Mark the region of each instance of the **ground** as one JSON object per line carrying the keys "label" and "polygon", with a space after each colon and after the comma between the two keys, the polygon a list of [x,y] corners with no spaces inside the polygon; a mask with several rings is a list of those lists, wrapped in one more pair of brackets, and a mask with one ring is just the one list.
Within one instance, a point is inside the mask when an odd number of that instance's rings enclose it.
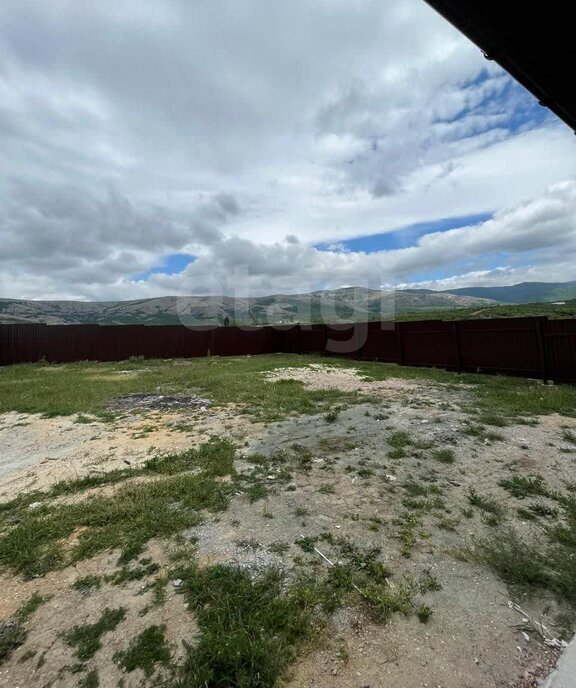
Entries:
{"label": "ground", "polygon": [[0,496],[0,585],[0,686],[12,686],[287,686],[291,688],[383,686],[462,688],[537,686],[549,672],[576,623],[576,500],[576,388],[501,377],[475,376],[362,362],[281,355],[181,361],[130,361],[119,364],[32,365],[0,369]]}

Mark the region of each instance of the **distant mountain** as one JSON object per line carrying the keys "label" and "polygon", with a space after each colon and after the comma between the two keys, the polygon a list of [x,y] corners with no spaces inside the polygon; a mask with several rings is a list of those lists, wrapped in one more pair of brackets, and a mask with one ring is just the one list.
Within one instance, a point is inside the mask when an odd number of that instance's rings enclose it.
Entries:
{"label": "distant mountain", "polygon": [[222,324],[227,317],[231,323],[260,325],[299,322],[338,322],[371,320],[393,318],[395,313],[418,310],[486,307],[495,303],[488,299],[450,293],[417,290],[395,291],[383,291],[360,288],[344,288],[335,290],[292,295],[274,295],[249,299],[218,296],[164,297],[132,301],[102,302],[55,301],[29,301],[0,299],[0,323],[95,324],[136,324],[157,325],[176,324],[199,325]]}
{"label": "distant mountain", "polygon": [[565,301],[576,299],[576,281],[562,283],[526,282],[510,286],[496,287],[470,287],[446,290],[442,293],[449,293],[463,296],[492,299],[501,303],[517,304]]}

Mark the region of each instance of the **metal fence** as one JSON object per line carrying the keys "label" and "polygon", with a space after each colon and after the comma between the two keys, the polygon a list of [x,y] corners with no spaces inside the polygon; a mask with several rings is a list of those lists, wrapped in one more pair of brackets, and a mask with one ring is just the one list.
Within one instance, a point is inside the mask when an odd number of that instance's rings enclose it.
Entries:
{"label": "metal fence", "polygon": [[459,371],[494,372],[544,379],[576,381],[576,320],[549,320],[545,318],[511,318],[488,320],[393,322],[375,322],[338,325],[300,325],[248,328],[224,327],[144,326],[52,325],[0,325],[0,365],[42,361],[57,363],[85,360],[118,361],[134,356],[154,358],[196,357],[213,355],[224,356],[275,353],[323,354],[417,366],[434,366]]}

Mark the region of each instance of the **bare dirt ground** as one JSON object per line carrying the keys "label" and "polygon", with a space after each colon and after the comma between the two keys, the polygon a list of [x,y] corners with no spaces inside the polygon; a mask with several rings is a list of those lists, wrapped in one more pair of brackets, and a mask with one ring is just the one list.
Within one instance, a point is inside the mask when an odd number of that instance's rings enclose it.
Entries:
{"label": "bare dirt ground", "polygon": [[100,651],[87,664],[86,671],[97,670],[101,687],[117,686],[121,680],[124,688],[137,688],[147,682],[142,669],[137,669],[125,676],[113,658],[115,654],[126,650],[131,639],[151,625],[162,625],[166,627],[166,637],[174,649],[175,655],[180,662],[186,653],[182,640],[193,642],[198,631],[193,618],[187,611],[184,601],[170,582],[162,584],[167,595],[161,604],[155,604],[151,582],[162,579],[167,563],[165,543],[150,542],[144,555],[151,558],[161,567],[145,585],[142,580],[129,581],[120,586],[109,582],[103,582],[99,588],[89,592],[71,588],[74,582],[87,576],[96,576],[115,568],[119,552],[109,552],[64,570],[50,573],[45,578],[24,583],[9,577],[0,578],[3,593],[0,605],[0,618],[10,617],[31,594],[36,593],[48,599],[35,613],[33,623],[29,624],[26,643],[15,651],[9,663],[0,667],[0,685],[12,688],[26,688],[30,686],[78,686],[78,676],[66,670],[79,664],[73,648],[66,644],[62,636],[62,630],[78,625],[95,623],[107,608],[124,608],[127,616],[118,627],[117,633],[107,635]]}
{"label": "bare dirt ground", "polygon": [[[386,625],[374,625],[359,609],[345,608],[334,615],[323,640],[297,663],[287,685],[291,688],[513,688],[535,687],[557,661],[558,651],[545,645],[529,625],[531,618],[544,623],[554,637],[558,605],[550,595],[537,598],[513,594],[486,566],[461,560],[457,552],[491,533],[488,515],[469,505],[469,489],[491,496],[522,533],[535,534],[535,523],[517,518],[517,506],[524,506],[497,484],[512,474],[539,473],[553,489],[562,489],[576,474],[576,452],[562,440],[562,428],[576,428],[576,421],[559,416],[539,417],[536,423],[495,428],[502,438],[470,435],[467,388],[445,389],[440,385],[399,380],[369,382],[353,371],[314,364],[307,368],[276,370],[267,380],[299,379],[312,389],[355,389],[378,399],[325,415],[301,416],[264,427],[254,424],[231,408],[127,415],[114,423],[76,423],[73,418],[46,419],[7,413],[0,420],[4,467],[11,467],[0,479],[0,495],[13,497],[24,490],[44,488],[55,481],[142,462],[153,453],[180,451],[213,435],[236,438],[244,456],[235,468],[245,479],[226,512],[210,516],[186,533],[201,567],[217,563],[236,564],[256,573],[271,565],[293,573],[300,564],[319,569],[329,565],[316,551],[304,552],[298,541],[327,533],[348,539],[363,548],[380,548],[382,562],[399,578],[429,572],[441,588],[418,596],[435,611],[427,624],[397,615]],[[161,672],[149,680],[140,670],[124,675],[113,661],[113,655],[150,623],[167,625],[167,636],[177,657],[183,656],[182,639],[192,643],[198,628],[170,579],[163,582],[167,600],[154,605],[152,584],[167,572],[166,543],[152,542],[145,554],[160,566],[150,577],[120,584],[108,583],[88,594],[70,587],[77,578],[116,570],[118,553],[108,553],[28,582],[5,574],[1,579],[0,619],[9,618],[34,591],[51,598],[27,621],[28,637],[0,669],[0,686],[66,688],[79,685],[78,678],[64,667],[76,664],[70,647],[62,642],[60,632],[77,624],[94,622],[106,607],[126,607],[127,615],[87,665],[99,671],[100,686],[160,685]],[[406,485],[434,486],[435,507],[430,493],[411,501]],[[254,453],[281,458],[263,472],[248,458]],[[340,554],[330,541],[318,541],[316,547],[334,563]],[[390,437],[405,432],[404,452],[391,452]],[[263,499],[248,499],[250,481],[265,486]],[[452,451],[452,460],[437,459],[437,450]],[[519,603],[528,618],[512,609],[508,601]],[[287,483],[280,473],[287,466],[292,474]]]}
{"label": "bare dirt ground", "polygon": [[46,418],[36,415],[9,413],[0,415],[0,444],[2,451],[0,462],[0,499],[10,499],[25,491],[44,490],[59,481],[72,480],[89,475],[101,474],[118,468],[139,467],[154,454],[181,452],[206,440],[211,436],[228,437],[232,440],[242,441],[260,431],[260,427],[237,413],[235,407],[219,408],[201,406],[174,410],[133,409],[110,423],[79,416],[65,417]]}

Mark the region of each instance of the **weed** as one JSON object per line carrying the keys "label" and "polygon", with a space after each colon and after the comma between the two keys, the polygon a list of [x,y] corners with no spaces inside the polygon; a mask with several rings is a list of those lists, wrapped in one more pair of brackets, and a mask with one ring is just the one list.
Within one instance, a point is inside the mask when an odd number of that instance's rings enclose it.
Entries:
{"label": "weed", "polygon": [[322,494],[328,495],[332,495],[336,493],[336,488],[334,484],[330,483],[325,483],[321,484],[317,491]]}
{"label": "weed", "polygon": [[422,496],[426,496],[432,494],[442,495],[442,489],[435,485],[422,485],[411,479],[402,485],[406,491],[409,496],[413,497]]}
{"label": "weed", "polygon": [[454,450],[447,448],[439,449],[434,451],[432,455],[434,459],[440,462],[445,463],[452,463],[455,461]]}
{"label": "weed", "polygon": [[484,426],[471,423],[467,423],[463,429],[463,433],[469,436],[476,437],[481,443],[490,443],[498,441],[502,441],[505,439],[503,435],[497,432],[487,430]]}
{"label": "weed", "polygon": [[50,598],[41,596],[39,593],[35,592],[31,596],[20,608],[16,614],[16,618],[22,623],[26,622],[42,604],[46,602]]}
{"label": "weed", "polygon": [[431,573],[430,569],[425,569],[421,574],[419,578],[418,583],[419,589],[422,594],[429,591],[438,591],[442,589],[441,585],[435,576]]}
{"label": "weed", "polygon": [[481,424],[494,426],[499,427],[504,427],[508,425],[507,419],[496,413],[485,412],[478,419]]}
{"label": "weed", "polygon": [[357,475],[365,479],[371,477],[375,475],[375,473],[373,469],[365,467],[361,468],[357,470]]}
{"label": "weed", "polygon": [[121,585],[126,582],[143,579],[156,573],[160,570],[160,566],[150,560],[146,560],[142,559],[139,565],[133,567],[123,566],[120,570],[113,574],[105,577],[105,580],[116,585]]}
{"label": "weed", "polygon": [[246,492],[248,496],[250,503],[253,503],[259,500],[266,498],[268,495],[268,491],[267,487],[263,484],[258,482],[253,484],[249,486]]}
{"label": "weed", "polygon": [[558,514],[558,509],[554,507],[548,505],[543,502],[537,502],[532,504],[528,505],[528,510],[537,516],[545,518],[557,518]]}
{"label": "weed", "polygon": [[324,419],[327,423],[332,424],[330,423],[335,423],[337,419],[339,414],[339,410],[331,409],[333,410],[331,410],[324,414]]}
{"label": "weed", "polygon": [[413,549],[416,543],[416,538],[415,531],[421,524],[421,520],[416,515],[406,512],[398,519],[397,523],[399,526],[399,534],[398,536],[401,542],[401,552],[403,556],[410,557]]}
{"label": "weed", "polygon": [[494,499],[492,495],[480,495],[473,487],[469,487],[467,494],[468,501],[471,505],[475,506],[483,511],[490,513],[498,517],[502,515],[503,509],[501,505]]}
{"label": "weed", "polygon": [[536,474],[531,476],[515,475],[508,479],[501,479],[498,484],[515,497],[521,499],[531,495],[542,496],[550,496],[550,491],[541,475]]}
{"label": "weed", "polygon": [[65,641],[70,647],[75,647],[75,654],[81,661],[85,661],[91,658],[101,646],[101,637],[106,633],[114,630],[119,623],[125,618],[126,612],[124,608],[111,609],[106,608],[97,623],[76,626],[62,635]]}
{"label": "weed", "polygon": [[268,548],[269,551],[275,554],[282,555],[286,554],[290,548],[290,544],[283,542],[277,542],[269,544]]}
{"label": "weed", "polygon": [[429,606],[425,605],[420,605],[416,610],[416,614],[421,623],[427,623],[433,613],[433,610]]}
{"label": "weed", "polygon": [[171,657],[171,652],[165,638],[165,626],[152,625],[146,629],[130,642],[128,649],[125,651],[116,653],[114,659],[124,671],[131,672],[138,668],[142,669],[146,677],[150,677],[157,663],[168,667]]}
{"label": "weed", "polygon": [[490,527],[495,527],[501,524],[502,520],[502,514],[491,513],[484,515],[483,520],[484,524]]}
{"label": "weed", "polygon": [[347,664],[349,660],[349,654],[346,648],[345,640],[340,640],[338,646],[336,653],[337,658],[345,664]]}
{"label": "weed", "polygon": [[517,512],[518,516],[522,519],[530,521],[536,520],[536,516],[533,512],[528,509],[523,507],[518,507]]}
{"label": "weed", "polygon": [[430,511],[436,509],[442,509],[445,507],[443,499],[437,495],[431,498],[411,498],[407,497],[403,499],[402,504],[405,508],[420,511]]}
{"label": "weed", "polygon": [[92,670],[82,678],[78,685],[79,685],[79,688],[98,688],[100,684],[98,672],[97,670]]}
{"label": "weed", "polygon": [[304,517],[308,515],[310,513],[308,509],[304,507],[297,507],[294,511],[294,515],[297,517]]}
{"label": "weed", "polygon": [[388,437],[387,441],[390,446],[396,449],[405,448],[410,445],[412,441],[408,433],[403,431],[397,431]]}
{"label": "weed", "polygon": [[102,578],[99,576],[93,575],[77,579],[72,585],[71,587],[76,590],[82,593],[86,594],[91,592],[95,589],[100,588],[102,582]]}

